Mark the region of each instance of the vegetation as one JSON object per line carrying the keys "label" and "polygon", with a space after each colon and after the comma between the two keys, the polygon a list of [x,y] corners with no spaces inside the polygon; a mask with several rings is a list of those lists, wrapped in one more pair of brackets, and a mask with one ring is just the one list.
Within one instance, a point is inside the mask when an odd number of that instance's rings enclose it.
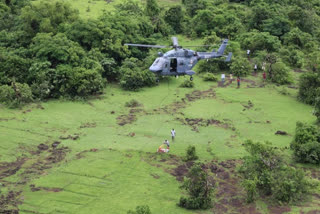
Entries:
{"label": "vegetation", "polygon": [[180,84],[180,87],[187,88],[193,88],[194,86],[194,82],[190,80],[186,80]]}
{"label": "vegetation", "polygon": [[218,81],[218,76],[217,78],[214,74],[210,73],[205,73],[203,77],[204,80],[207,81],[211,81],[215,82]]}
{"label": "vegetation", "polygon": [[126,213],[129,214],[151,214],[151,213],[150,209],[148,205],[145,205],[141,206],[137,206],[135,211],[130,210]]}
{"label": "vegetation", "polygon": [[212,198],[211,198],[213,190],[213,187],[208,180],[208,176],[207,172],[203,170],[200,163],[196,163],[190,170],[186,179],[181,187],[182,188],[186,190],[187,190],[189,197],[181,197],[179,202],[179,206],[189,209],[207,209],[211,207],[212,207]]}
{"label": "vegetation", "polygon": [[248,140],[245,144],[246,149],[250,155],[243,158],[244,161],[240,169],[240,171],[244,178],[243,185],[247,192],[247,201],[251,202],[255,200],[258,192],[263,195],[270,196],[276,201],[282,203],[287,203],[300,201],[306,194],[310,193],[314,185],[306,176],[302,169],[297,169],[288,165],[284,159],[280,151],[274,147],[270,143],[264,144],[258,143],[254,143]]}
{"label": "vegetation", "polygon": [[294,139],[290,146],[294,153],[295,158],[300,162],[319,164],[320,162],[320,133],[319,128],[314,125],[300,122],[297,122],[296,126],[296,130],[295,134]]}
{"label": "vegetation", "polygon": [[198,156],[196,154],[196,150],[195,146],[189,146],[186,151],[186,155],[184,159],[186,160],[184,161],[190,161],[197,160],[198,158]]}

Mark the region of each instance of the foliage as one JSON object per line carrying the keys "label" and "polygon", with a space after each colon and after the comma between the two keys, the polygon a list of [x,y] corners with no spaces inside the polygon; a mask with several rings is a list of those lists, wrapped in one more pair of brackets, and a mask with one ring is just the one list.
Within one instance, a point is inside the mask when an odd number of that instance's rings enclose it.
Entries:
{"label": "foliage", "polygon": [[234,76],[237,76],[242,77],[248,75],[252,70],[252,68],[249,62],[246,58],[236,57],[232,60],[232,63],[230,67],[231,71]]}
{"label": "foliage", "polygon": [[120,80],[120,84],[124,89],[129,90],[136,90],[143,87],[147,86],[151,86],[155,85],[156,81],[155,80],[155,76],[150,71],[146,70],[142,70],[137,66],[138,60],[134,58],[132,58],[125,60],[125,61],[119,70],[120,70],[121,76]]}
{"label": "foliage", "polygon": [[275,83],[283,85],[283,84],[287,84],[293,82],[292,77],[289,72],[290,72],[290,69],[283,63],[279,61],[280,62],[273,63],[271,67],[271,71],[268,76],[267,79]]}
{"label": "foliage", "polygon": [[252,181],[251,179],[246,179],[242,181],[241,185],[243,186],[247,193],[247,197],[246,199],[247,203],[250,203],[255,201],[258,195],[257,188],[257,180],[255,177]]}
{"label": "foliage", "polygon": [[218,76],[217,78],[214,74],[210,73],[209,74],[208,72],[204,74],[203,79],[206,81],[211,81],[215,82],[218,81]]}
{"label": "foliage", "polygon": [[137,100],[133,99],[131,99],[131,100],[125,103],[126,108],[127,107],[132,107],[130,108],[135,107],[141,106],[141,102],[140,104]]}
{"label": "foliage", "polygon": [[319,164],[320,162],[320,133],[319,128],[315,126],[310,124],[299,122],[297,122],[296,127],[296,129],[294,139],[290,146],[294,153],[294,157],[300,162]]}
{"label": "foliage", "polygon": [[150,209],[148,205],[144,205],[140,206],[137,206],[135,211],[130,210],[126,213],[129,214],[151,214],[151,213]]}
{"label": "foliage", "polygon": [[179,206],[189,209],[207,209],[211,207],[212,207],[212,200],[211,196],[213,191],[213,187],[208,180],[208,176],[207,172],[203,170],[200,163],[195,163],[191,168],[184,183],[181,187],[182,188],[186,190],[187,190],[189,197],[185,197],[183,196],[181,197],[179,202]]}
{"label": "foliage", "polygon": [[187,150],[186,151],[186,155],[184,159],[186,161],[190,161],[197,160],[198,158],[198,156],[196,154],[196,150],[195,146],[188,146]]}
{"label": "foliage", "polygon": [[320,86],[320,73],[314,72],[308,72],[301,75],[299,81],[299,87],[298,98],[302,101],[308,104],[314,104],[315,102],[316,97],[320,96],[320,92],[318,89]]}
{"label": "foliage", "polygon": [[17,83],[13,82],[11,86],[5,85],[1,85],[0,88],[0,103],[3,103],[8,106],[13,108],[20,107],[20,106],[33,101],[32,94],[30,87],[26,84]]}
{"label": "foliage", "polygon": [[190,80],[186,80],[180,84],[180,87],[189,88],[193,88],[194,86],[194,82]]}
{"label": "foliage", "polygon": [[317,122],[320,123],[320,97],[317,97],[315,100],[314,110],[314,114],[317,118]]}
{"label": "foliage", "polygon": [[291,167],[285,162],[283,156],[280,151],[269,143],[264,144],[258,143],[254,143],[251,141],[247,141],[244,146],[249,154],[250,155],[243,158],[243,163],[239,170],[244,179],[242,184],[247,192],[247,201],[250,202],[254,201],[258,193],[265,195],[270,195],[276,202],[285,203],[294,202],[298,201],[311,191],[313,184],[305,175],[306,174],[302,170]]}
{"label": "foliage", "polygon": [[314,186],[310,181],[306,178],[305,173],[302,169],[296,169],[287,165],[280,170],[275,174],[277,175],[272,176],[272,193],[275,200],[281,202],[287,203],[300,201],[303,197],[304,198],[307,193],[309,193]]}
{"label": "foliage", "polygon": [[182,33],[183,29],[183,26],[184,14],[181,6],[174,6],[170,8],[166,11],[164,18],[167,23],[171,26],[174,31],[174,32],[178,33]]}

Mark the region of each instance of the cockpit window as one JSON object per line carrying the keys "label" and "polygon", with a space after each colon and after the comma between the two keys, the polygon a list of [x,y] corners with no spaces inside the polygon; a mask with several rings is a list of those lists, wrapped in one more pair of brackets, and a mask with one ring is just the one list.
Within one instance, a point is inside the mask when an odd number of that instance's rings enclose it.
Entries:
{"label": "cockpit window", "polygon": [[161,59],[157,58],[153,65],[157,65],[160,60]]}

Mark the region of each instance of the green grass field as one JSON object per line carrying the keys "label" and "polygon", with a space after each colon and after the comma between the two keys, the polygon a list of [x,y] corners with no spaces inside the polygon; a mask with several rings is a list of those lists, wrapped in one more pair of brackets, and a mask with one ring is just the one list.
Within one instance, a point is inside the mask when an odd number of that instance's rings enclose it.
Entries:
{"label": "green grass field", "polygon": [[[152,213],[192,213],[180,208],[176,204],[183,191],[179,187],[180,183],[168,172],[175,166],[159,160],[171,157],[154,154],[165,138],[170,140],[170,128],[175,128],[177,132],[176,140],[171,145],[170,154],[179,157],[183,156],[188,145],[195,145],[201,161],[240,159],[245,153],[242,143],[247,139],[258,141],[270,141],[276,146],[282,148],[288,147],[294,133],[296,121],[314,122],[315,118],[312,114],[312,108],[297,101],[295,97],[296,90],[290,90],[291,95],[285,96],[280,94],[277,87],[272,86],[258,87],[261,83],[258,78],[251,77],[257,87],[251,88],[252,82],[243,82],[241,89],[236,89],[235,82],[225,88],[217,87],[217,83],[203,82],[200,77],[195,77],[195,88],[187,89],[178,87],[185,77],[163,79],[157,87],[145,88],[137,92],[124,91],[115,85],[108,85],[104,95],[85,102],[53,101],[30,105],[18,110],[12,110],[1,106],[0,113],[0,163],[11,162],[16,166],[7,165],[10,169],[16,167],[18,160],[22,160],[17,171],[9,176],[0,177],[0,182],[6,185],[1,189],[5,194],[10,190],[23,191],[18,198],[23,202],[18,205],[21,213],[123,213],[140,205],[149,204]],[[188,119],[214,119],[222,123],[206,126],[185,124],[181,121]],[[56,141],[62,142],[57,147],[62,154],[53,154],[51,150],[40,150],[36,147],[41,144],[50,145]],[[316,197],[303,207],[293,207],[292,212],[306,211],[315,209]],[[132,99],[139,101],[143,105],[134,109],[125,107],[125,103]],[[269,212],[263,200],[256,203],[256,209],[263,213]],[[285,131],[290,134],[286,136],[274,135],[277,130]],[[121,119],[128,123],[123,126],[119,125]],[[212,213],[209,211],[196,211],[196,213]],[[135,120],[130,121],[130,110]],[[285,154],[290,155],[290,151],[285,149]],[[32,187],[40,188],[34,191]],[[252,104],[248,105],[249,99]]]}

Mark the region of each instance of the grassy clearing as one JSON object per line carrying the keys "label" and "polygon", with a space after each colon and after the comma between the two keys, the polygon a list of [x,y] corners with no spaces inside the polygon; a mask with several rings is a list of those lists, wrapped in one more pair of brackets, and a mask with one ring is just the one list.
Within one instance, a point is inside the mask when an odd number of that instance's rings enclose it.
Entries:
{"label": "grassy clearing", "polygon": [[[199,77],[195,78],[196,89],[187,89],[178,87],[185,77],[163,79],[158,87],[146,88],[138,92],[123,91],[114,85],[110,85],[102,97],[86,102],[52,101],[31,105],[19,110],[12,110],[2,107],[0,111],[0,134],[1,147],[0,162],[11,162],[20,157],[27,158],[19,171],[11,176],[0,179],[2,183],[8,183],[2,191],[6,192],[10,189],[23,191],[24,203],[18,207],[26,213],[33,211],[44,213],[123,213],[139,205],[148,204],[153,213],[190,213],[176,206],[180,195],[179,182],[163,168],[146,161],[150,154],[154,154],[165,138],[170,140],[170,128],[176,128],[177,138],[171,145],[171,155],[183,156],[188,145],[195,145],[201,161],[216,160],[239,159],[245,154],[242,144],[245,139],[251,139],[255,141],[271,141],[276,146],[283,148],[288,147],[294,133],[296,120],[314,122],[315,118],[311,115],[312,107],[297,102],[294,96],[283,96],[274,87],[248,88],[252,83],[243,83],[240,89],[236,89],[235,82],[225,88],[217,87],[217,83],[204,82]],[[48,159],[51,154],[46,151],[34,155],[38,145],[42,143],[50,145],[55,141],[61,142],[58,148],[65,146],[71,149],[62,162],[52,163],[48,169],[42,169],[35,173],[28,174],[28,170],[34,169],[34,164]],[[188,125],[187,119],[214,119],[222,123],[205,126],[201,123]],[[119,119],[129,115],[131,110],[135,116],[135,120],[122,126],[119,125]],[[125,107],[125,103],[133,99],[138,101],[144,105],[135,109]],[[286,136],[274,135],[277,130],[285,131],[290,134]],[[32,191],[30,185],[43,188],[39,191]],[[204,92],[210,90],[216,95],[212,98]],[[13,182],[17,183],[23,180],[27,183],[20,185],[9,184]],[[192,95],[195,100],[189,101],[187,94]],[[58,192],[50,191],[50,188],[59,188]],[[259,210],[265,206],[257,204]],[[260,85],[259,79],[252,78]],[[193,92],[199,89],[200,95]],[[75,140],[70,138],[80,136]],[[248,104],[249,99],[252,105]],[[289,156],[289,151],[285,150]]]}
{"label": "grassy clearing", "polygon": [[[78,10],[81,17],[87,19],[92,18],[90,19],[95,19],[102,15],[105,12],[113,12],[115,8],[115,6],[124,2],[124,0],[58,0],[64,2],[69,3],[72,7],[73,8]],[[180,4],[182,3],[178,0],[160,0],[162,1],[158,1],[159,6],[165,8],[167,8],[171,6]],[[135,1],[141,4],[141,5],[145,5],[146,0],[137,0]],[[41,0],[34,0],[34,2],[41,2]]]}

